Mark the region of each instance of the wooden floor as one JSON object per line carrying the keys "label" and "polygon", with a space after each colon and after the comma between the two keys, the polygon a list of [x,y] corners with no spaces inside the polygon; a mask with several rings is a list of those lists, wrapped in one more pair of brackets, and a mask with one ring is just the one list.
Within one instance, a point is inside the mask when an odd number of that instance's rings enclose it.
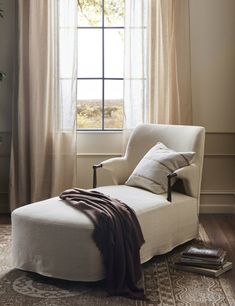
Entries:
{"label": "wooden floor", "polygon": [[[235,293],[235,215],[217,215],[205,214],[200,216],[200,221],[204,228],[209,238],[211,243],[216,247],[220,247],[227,251],[228,260],[233,262],[233,270],[226,272],[226,277],[229,281]],[[10,215],[0,215],[0,224],[10,224]]]}
{"label": "wooden floor", "polygon": [[233,267],[231,271],[226,272],[226,277],[231,285],[235,294],[235,215],[219,215],[215,215],[205,214],[200,216],[200,222],[203,226],[209,238],[211,243],[216,247],[220,247],[227,251],[227,256],[228,260],[233,262]]}

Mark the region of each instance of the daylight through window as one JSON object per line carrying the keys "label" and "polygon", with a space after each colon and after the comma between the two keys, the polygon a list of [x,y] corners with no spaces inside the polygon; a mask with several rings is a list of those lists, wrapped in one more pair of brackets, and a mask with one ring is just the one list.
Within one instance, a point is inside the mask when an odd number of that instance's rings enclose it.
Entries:
{"label": "daylight through window", "polygon": [[123,125],[123,65],[124,43],[124,0],[78,0],[78,65],[77,88],[77,129],[98,129],[102,130],[115,129],[121,129]]}

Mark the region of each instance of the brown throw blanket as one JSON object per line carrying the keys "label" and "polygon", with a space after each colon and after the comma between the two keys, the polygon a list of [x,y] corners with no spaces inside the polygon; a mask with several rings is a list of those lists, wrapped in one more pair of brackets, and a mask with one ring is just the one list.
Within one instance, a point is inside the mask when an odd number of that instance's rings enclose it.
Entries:
{"label": "brown throw blanket", "polygon": [[107,290],[110,295],[122,295],[133,298],[140,299],[145,298],[143,289],[137,288],[137,282],[141,276],[141,268],[139,251],[144,242],[143,234],[136,216],[132,209],[120,201],[112,198],[97,191],[91,191],[75,188],[64,191],[59,197],[64,200],[74,207],[85,213],[92,221],[95,227],[93,234],[93,238],[97,246],[103,255],[104,265],[106,269]]}

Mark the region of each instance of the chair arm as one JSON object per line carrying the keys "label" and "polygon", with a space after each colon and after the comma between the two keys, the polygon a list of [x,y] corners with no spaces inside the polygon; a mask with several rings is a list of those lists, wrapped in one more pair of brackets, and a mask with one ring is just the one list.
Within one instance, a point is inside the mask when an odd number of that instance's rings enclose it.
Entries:
{"label": "chair arm", "polygon": [[96,169],[102,167],[102,164],[96,164],[98,165],[93,165],[93,188],[96,188],[97,186],[97,173]]}
{"label": "chair arm", "polygon": [[183,167],[179,169],[178,169],[173,173],[176,173],[178,178],[183,180],[185,191],[187,195],[197,198],[199,197],[199,192],[200,192],[199,188],[200,186],[199,177],[199,169],[197,165],[195,164],[190,164],[189,166]]}
{"label": "chair arm", "polygon": [[177,177],[177,175],[174,171],[173,173],[167,175],[168,182],[167,197],[167,201],[171,202],[172,200],[172,187],[171,180],[173,177]]}
{"label": "chair arm", "polygon": [[97,165],[94,165],[93,168],[93,188],[96,188],[97,179],[96,176],[96,169],[102,167],[102,168],[111,172],[112,178],[115,184],[120,184],[124,183],[127,179],[129,175],[129,170],[128,163],[126,157],[118,157],[116,158],[112,158],[104,161]]}
{"label": "chair arm", "polygon": [[126,157],[125,156],[123,157],[118,157],[109,159],[102,162],[102,167],[106,170],[110,171],[112,176],[112,178],[115,184],[124,184],[125,182],[128,178],[130,174],[129,168],[129,164]]}

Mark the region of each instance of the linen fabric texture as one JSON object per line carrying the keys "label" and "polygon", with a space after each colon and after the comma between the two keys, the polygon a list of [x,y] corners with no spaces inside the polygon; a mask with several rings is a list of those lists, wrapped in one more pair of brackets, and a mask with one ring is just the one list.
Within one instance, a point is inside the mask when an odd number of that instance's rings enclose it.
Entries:
{"label": "linen fabric texture", "polygon": [[[76,163],[77,159],[76,134],[76,128],[77,98],[76,93],[77,71],[77,46],[76,42],[77,32],[77,0],[55,0],[45,1],[17,0],[18,38],[16,49],[18,54],[15,70],[15,91],[12,106],[12,131],[10,173],[10,206],[11,210],[29,203],[42,200],[57,195],[67,188],[76,185]],[[66,9],[59,9],[58,5],[63,7]],[[64,61],[66,61],[66,74],[65,69]],[[66,57],[64,54],[66,49]]]}
{"label": "linen fabric texture", "polygon": [[[141,160],[136,167],[128,179],[125,184],[130,186],[139,187],[150,191],[157,194],[165,193],[167,190],[168,181],[167,180],[167,175],[172,173],[176,170],[186,166],[190,165],[191,162],[195,154],[194,152],[177,152],[168,148],[162,142],[158,142],[155,146],[151,148]],[[174,178],[171,182],[172,186],[176,179]]]}
{"label": "linen fabric texture", "polygon": [[61,199],[66,201],[68,204],[86,214],[93,223],[95,227],[92,236],[96,245],[103,255],[103,263],[106,269],[107,277],[107,288],[110,295],[123,295],[131,298],[144,299],[145,297],[143,289],[137,287],[137,282],[141,276],[140,254],[139,251],[144,242],[144,239],[139,222],[133,210],[124,203],[95,190],[89,191],[77,188],[65,190],[60,196]]}
{"label": "linen fabric texture", "polygon": [[124,129],[129,130],[134,129],[138,123],[185,124],[192,124],[192,91],[191,86],[190,17],[189,0],[143,0],[139,1],[133,0],[125,0],[125,40],[124,63]]}
{"label": "linen fabric texture", "polygon": [[[125,155],[121,157],[112,158],[102,162],[102,168],[110,172],[115,185],[99,187],[96,190],[108,195],[125,203],[134,210],[140,224],[145,241],[140,250],[141,264],[155,256],[168,252],[178,245],[198,237],[198,221],[201,179],[202,173],[205,132],[204,127],[157,124],[144,124],[138,126],[133,132],[128,142]],[[75,281],[96,281],[106,278],[106,273],[103,264],[103,258],[92,237],[94,229],[94,224],[84,213],[69,205],[65,205],[64,201],[56,197],[17,208],[12,214],[12,256],[14,267],[24,270],[35,272],[45,276]],[[176,170],[178,177],[183,180],[186,195],[176,191],[172,191],[172,203],[168,202],[165,194],[158,194],[139,188],[128,186],[124,184],[142,158],[158,142],[163,142],[167,147],[179,152],[196,152],[191,165]]]}
{"label": "linen fabric texture", "polygon": [[[27,205],[14,210],[12,217],[12,253],[14,266],[19,269],[35,272],[45,276],[74,281],[97,281],[103,279],[107,276],[103,261],[103,257],[96,245],[92,237],[94,230],[94,223],[84,213],[70,205],[66,205],[58,196],[50,199]],[[117,198],[133,209],[137,217],[141,227],[145,241],[145,243],[140,250],[140,255],[141,263],[146,262],[157,254],[159,255],[170,251],[180,243],[183,243],[197,237],[198,232],[197,199],[180,193],[173,192],[174,205],[168,202],[164,194],[158,195],[143,189],[132,187],[125,185],[116,185],[112,186],[106,186],[97,188],[96,190],[112,197]]]}
{"label": "linen fabric texture", "polygon": [[167,0],[149,0],[148,29],[148,79],[147,81],[148,85],[147,89],[149,102],[148,108],[149,112],[148,123],[175,124],[192,124],[192,103],[191,72],[190,35],[190,17],[189,0]]}

